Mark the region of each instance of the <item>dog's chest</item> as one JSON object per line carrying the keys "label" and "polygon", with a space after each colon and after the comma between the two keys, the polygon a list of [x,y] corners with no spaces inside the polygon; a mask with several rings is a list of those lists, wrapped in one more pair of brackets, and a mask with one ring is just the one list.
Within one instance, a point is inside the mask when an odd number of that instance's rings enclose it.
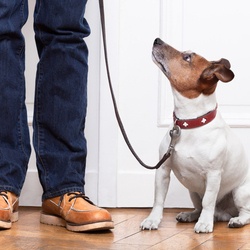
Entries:
{"label": "dog's chest", "polygon": [[199,131],[195,132],[191,131],[182,131],[180,138],[177,142],[173,153],[170,158],[170,164],[171,168],[180,182],[190,190],[203,192],[205,189],[207,173],[212,170],[216,170],[216,168],[221,168],[222,164],[221,162],[224,156],[225,152],[225,141],[224,136],[218,136],[213,135],[213,130],[208,133],[199,133]]}
{"label": "dog's chest", "polygon": [[208,169],[209,168],[206,168],[207,165],[203,158],[197,155],[193,156],[186,152],[175,152],[172,156],[171,162],[171,166],[172,170],[177,178],[184,186],[190,190],[194,191],[204,193],[205,189],[206,181],[206,177]]}

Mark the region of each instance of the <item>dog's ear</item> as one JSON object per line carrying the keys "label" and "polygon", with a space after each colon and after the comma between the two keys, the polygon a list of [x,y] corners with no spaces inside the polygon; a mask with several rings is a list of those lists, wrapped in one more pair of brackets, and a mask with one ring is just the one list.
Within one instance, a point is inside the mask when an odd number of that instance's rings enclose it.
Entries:
{"label": "dog's ear", "polygon": [[210,66],[206,69],[204,70],[202,74],[202,78],[208,81],[213,79],[215,77],[223,82],[227,82],[231,81],[234,77],[234,74],[230,69],[231,66],[229,61],[227,59],[223,59],[223,58],[218,61],[212,61]]}
{"label": "dog's ear", "polygon": [[221,64],[225,66],[226,68],[230,69],[231,68],[231,64],[230,63],[227,59],[221,58],[221,59],[217,61],[213,61],[210,63],[215,64]]}

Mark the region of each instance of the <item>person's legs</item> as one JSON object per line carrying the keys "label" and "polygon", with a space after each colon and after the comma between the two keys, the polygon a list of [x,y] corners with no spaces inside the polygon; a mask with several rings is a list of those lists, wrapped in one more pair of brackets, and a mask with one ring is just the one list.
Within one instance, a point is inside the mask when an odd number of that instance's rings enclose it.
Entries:
{"label": "person's legs", "polygon": [[107,210],[95,206],[84,194],[84,185],[85,167],[87,150],[84,131],[87,101],[87,96],[88,50],[83,39],[91,33],[89,27],[84,17],[85,7],[87,0],[37,0],[34,17],[34,23],[37,47],[40,59],[37,71],[34,124],[34,145],[36,152],[40,180],[44,191],[41,218],[41,222],[45,224],[64,226],[71,231],[86,231],[110,229],[114,226],[110,215]]}
{"label": "person's legs", "polygon": [[88,50],[83,39],[90,34],[89,26],[84,18],[86,0],[37,0],[34,15],[34,25],[36,42],[40,60],[37,69],[34,121],[34,135],[33,140],[37,158],[37,164],[41,183],[44,191],[43,200],[64,194],[70,191],[75,191],[84,192],[84,182],[86,155],[86,141],[84,135],[84,130],[87,101],[87,96]]}
{"label": "person's legs", "polygon": [[7,229],[11,227],[11,223],[18,220],[18,200],[26,175],[28,162],[31,150],[27,119],[27,114],[25,104],[25,86],[24,73],[25,63],[24,59],[25,53],[25,45],[23,36],[21,30],[27,19],[28,13],[28,5],[27,0],[0,0],[0,108],[0,197],[0,229]]}
{"label": "person's legs", "polygon": [[27,114],[25,104],[25,90],[24,69],[25,65],[24,61],[25,47],[24,40],[21,29],[27,19],[28,13],[27,0],[0,0],[0,108],[0,191],[10,191],[19,196],[21,191],[27,170],[27,166],[30,155],[30,144],[27,119]]}

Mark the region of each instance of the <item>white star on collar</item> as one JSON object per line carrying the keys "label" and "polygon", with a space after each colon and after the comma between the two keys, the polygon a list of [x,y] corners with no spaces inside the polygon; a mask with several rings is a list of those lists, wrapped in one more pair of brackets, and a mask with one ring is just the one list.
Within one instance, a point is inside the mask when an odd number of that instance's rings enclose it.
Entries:
{"label": "white star on collar", "polygon": [[201,123],[205,124],[207,120],[208,119],[203,118],[201,122]]}

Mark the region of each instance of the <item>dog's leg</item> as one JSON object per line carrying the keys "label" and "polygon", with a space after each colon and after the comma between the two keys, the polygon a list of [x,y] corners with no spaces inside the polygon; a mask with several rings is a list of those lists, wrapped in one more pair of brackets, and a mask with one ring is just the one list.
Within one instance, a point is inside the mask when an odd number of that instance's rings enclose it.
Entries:
{"label": "dog's leg", "polygon": [[191,200],[192,200],[195,209],[191,212],[182,212],[177,215],[176,220],[179,222],[190,222],[197,221],[200,215],[202,207],[202,201],[200,197],[197,193],[189,191]]}
{"label": "dog's leg", "polygon": [[235,204],[239,212],[239,213],[238,217],[234,217],[230,219],[228,226],[231,228],[238,228],[250,223],[250,191],[249,193],[250,187],[250,179],[249,176],[246,182],[245,180],[245,183],[237,188],[233,191],[233,196]]}
{"label": "dog's leg", "polygon": [[201,214],[198,221],[195,225],[194,230],[197,233],[208,233],[213,231],[214,219],[214,214],[217,196],[220,188],[221,178],[221,171],[219,170],[217,171],[208,171],[206,178],[206,188],[204,196],[202,200],[202,209]]}
{"label": "dog's leg", "polygon": [[163,165],[156,171],[155,180],[155,196],[154,205],[152,210],[150,214],[141,224],[141,229],[144,230],[158,229],[158,225],[160,224],[162,217],[164,205],[164,203],[168,189],[170,181],[170,172],[171,172],[170,168],[165,165]]}
{"label": "dog's leg", "polygon": [[238,210],[235,205],[233,197],[232,192],[231,192],[227,194],[216,204],[216,207],[214,217],[214,221],[227,221],[227,222],[233,217],[238,216]]}

